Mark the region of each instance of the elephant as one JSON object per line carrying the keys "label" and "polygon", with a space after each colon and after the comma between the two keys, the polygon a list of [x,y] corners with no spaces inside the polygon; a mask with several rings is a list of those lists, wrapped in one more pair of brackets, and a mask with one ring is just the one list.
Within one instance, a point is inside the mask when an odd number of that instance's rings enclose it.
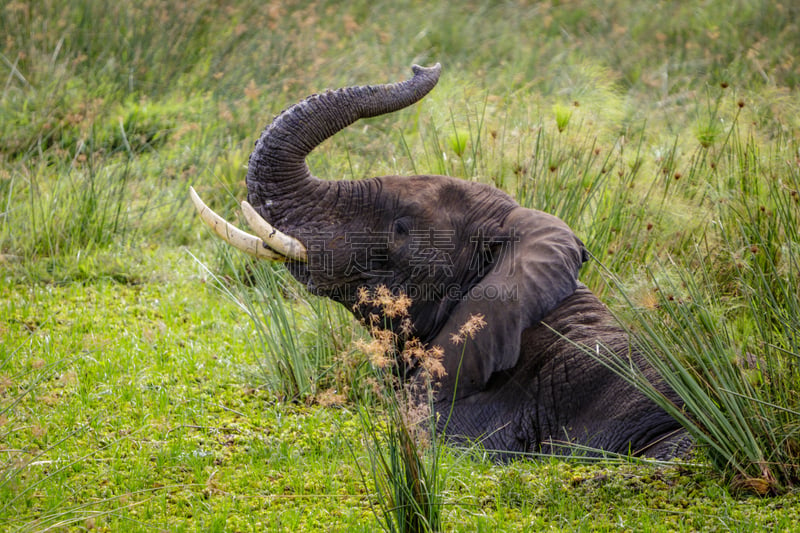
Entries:
{"label": "elephant", "polygon": [[[442,348],[444,372],[436,385],[434,408],[440,419],[447,417],[446,436],[456,442],[477,441],[502,460],[526,453],[569,453],[576,448],[667,459],[685,452],[691,440],[672,416],[586,350],[611,349],[639,367],[659,392],[679,407],[680,399],[663,382],[635,348],[608,308],[577,278],[581,267],[590,257],[583,243],[563,220],[541,211],[522,207],[508,194],[488,184],[440,175],[384,176],[358,180],[327,180],[312,176],[305,158],[320,143],[360,119],[397,111],[418,102],[437,84],[442,66],[426,67],[412,66],[413,77],[397,83],[347,87],[315,94],[282,111],[261,134],[249,159],[246,178],[247,200],[241,203],[244,217],[256,235],[242,231],[209,209],[191,187],[191,196],[204,221],[226,242],[258,258],[281,262],[312,293],[336,300],[362,318],[380,311],[358,297],[360,290],[382,287],[410,297],[409,317],[414,337],[426,346]],[[465,344],[455,345],[451,340],[465,322],[479,314],[486,326]]]}

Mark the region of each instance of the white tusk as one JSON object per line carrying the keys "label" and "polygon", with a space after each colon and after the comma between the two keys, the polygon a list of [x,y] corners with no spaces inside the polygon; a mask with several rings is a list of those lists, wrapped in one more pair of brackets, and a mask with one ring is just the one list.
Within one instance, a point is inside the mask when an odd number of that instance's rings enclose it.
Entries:
{"label": "white tusk", "polygon": [[303,262],[307,262],[307,251],[304,245],[298,240],[279,231],[270,225],[265,219],[261,217],[251,205],[246,201],[242,201],[241,205],[244,216],[248,224],[259,237],[272,249],[288,258]]}
{"label": "white tusk", "polygon": [[286,261],[287,258],[266,246],[261,239],[237,228],[225,220],[208,207],[200,198],[194,189],[190,185],[190,196],[202,220],[221,238],[226,242],[236,248],[248,254],[258,258],[276,261]]}

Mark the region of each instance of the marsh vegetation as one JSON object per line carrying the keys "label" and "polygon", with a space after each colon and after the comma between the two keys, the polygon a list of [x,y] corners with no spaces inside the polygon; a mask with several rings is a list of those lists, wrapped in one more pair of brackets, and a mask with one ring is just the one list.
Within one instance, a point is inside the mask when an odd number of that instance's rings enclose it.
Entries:
{"label": "marsh vegetation", "polygon": [[[493,465],[479,447],[460,449],[434,444],[415,451],[429,470],[434,517],[445,530],[796,530],[800,473],[800,68],[800,9],[791,2],[473,2],[451,6],[402,1],[167,2],[112,3],[92,0],[64,3],[39,0],[0,5],[0,476],[0,523],[7,530],[375,530],[395,509],[376,464],[393,460],[380,452],[392,407],[376,384],[363,329],[342,307],[309,296],[278,266],[254,263],[222,247],[198,221],[186,194],[192,183],[217,212],[236,221],[248,155],[260,130],[286,106],[320,89],[404,79],[411,64],[443,63],[442,81],[426,99],[409,110],[360,122],[319,147],[309,159],[315,176],[354,179],[384,174],[440,173],[496,185],[527,205],[567,220],[594,256],[579,276],[620,317],[686,401],[686,411],[675,412],[699,442],[695,456],[666,466],[616,456],[601,461],[540,459]],[[395,449],[402,452],[409,436],[398,434]]]}

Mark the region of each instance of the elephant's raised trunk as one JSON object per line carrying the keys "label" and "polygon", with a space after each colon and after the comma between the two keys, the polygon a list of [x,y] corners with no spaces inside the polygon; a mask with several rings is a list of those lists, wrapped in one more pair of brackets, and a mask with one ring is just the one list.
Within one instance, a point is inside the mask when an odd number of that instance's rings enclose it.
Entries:
{"label": "elephant's raised trunk", "polygon": [[[348,87],[311,96],[280,113],[261,135],[250,158],[247,176],[248,202],[242,202],[243,214],[257,235],[243,232],[212,211],[190,187],[191,198],[202,218],[221,238],[238,249],[259,258],[302,263],[307,262],[307,248],[298,238],[283,233],[276,226],[297,229],[307,223],[297,212],[313,210],[328,188],[321,186],[333,183],[313,178],[304,159],[317,145],[359,119],[389,113],[411,105],[426,95],[438,82],[441,67],[438,63],[432,67],[426,68],[413,65],[413,78],[402,82],[375,86]],[[317,213],[318,220],[326,220]],[[314,226],[305,229],[314,232]]]}
{"label": "elephant's raised trunk", "polygon": [[272,201],[287,193],[293,196],[315,181],[305,162],[306,156],[320,143],[361,118],[372,117],[402,109],[416,102],[426,95],[437,83],[441,68],[438,62],[434,67],[425,68],[413,65],[413,78],[399,83],[371,86],[350,87],[313,95],[285,110],[274,119],[261,135],[250,158],[247,176],[248,200],[256,209],[266,214]]}

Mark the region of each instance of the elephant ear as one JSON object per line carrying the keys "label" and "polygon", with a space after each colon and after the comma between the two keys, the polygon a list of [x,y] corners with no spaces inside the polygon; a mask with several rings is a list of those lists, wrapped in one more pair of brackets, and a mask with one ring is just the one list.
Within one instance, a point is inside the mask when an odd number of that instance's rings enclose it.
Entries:
{"label": "elephant ear", "polygon": [[[546,213],[520,207],[512,211],[499,229],[499,235],[489,235],[490,240],[503,243],[480,282],[472,287],[450,314],[444,326],[431,343],[445,349],[444,364],[447,375],[443,378],[438,400],[463,397],[483,389],[493,373],[513,368],[519,359],[522,331],[536,324],[577,289],[577,273],[588,256],[583,244],[563,221]],[[464,325],[468,323],[471,317],[478,314],[483,315],[486,325],[472,337],[456,344],[453,336],[464,337]]]}

